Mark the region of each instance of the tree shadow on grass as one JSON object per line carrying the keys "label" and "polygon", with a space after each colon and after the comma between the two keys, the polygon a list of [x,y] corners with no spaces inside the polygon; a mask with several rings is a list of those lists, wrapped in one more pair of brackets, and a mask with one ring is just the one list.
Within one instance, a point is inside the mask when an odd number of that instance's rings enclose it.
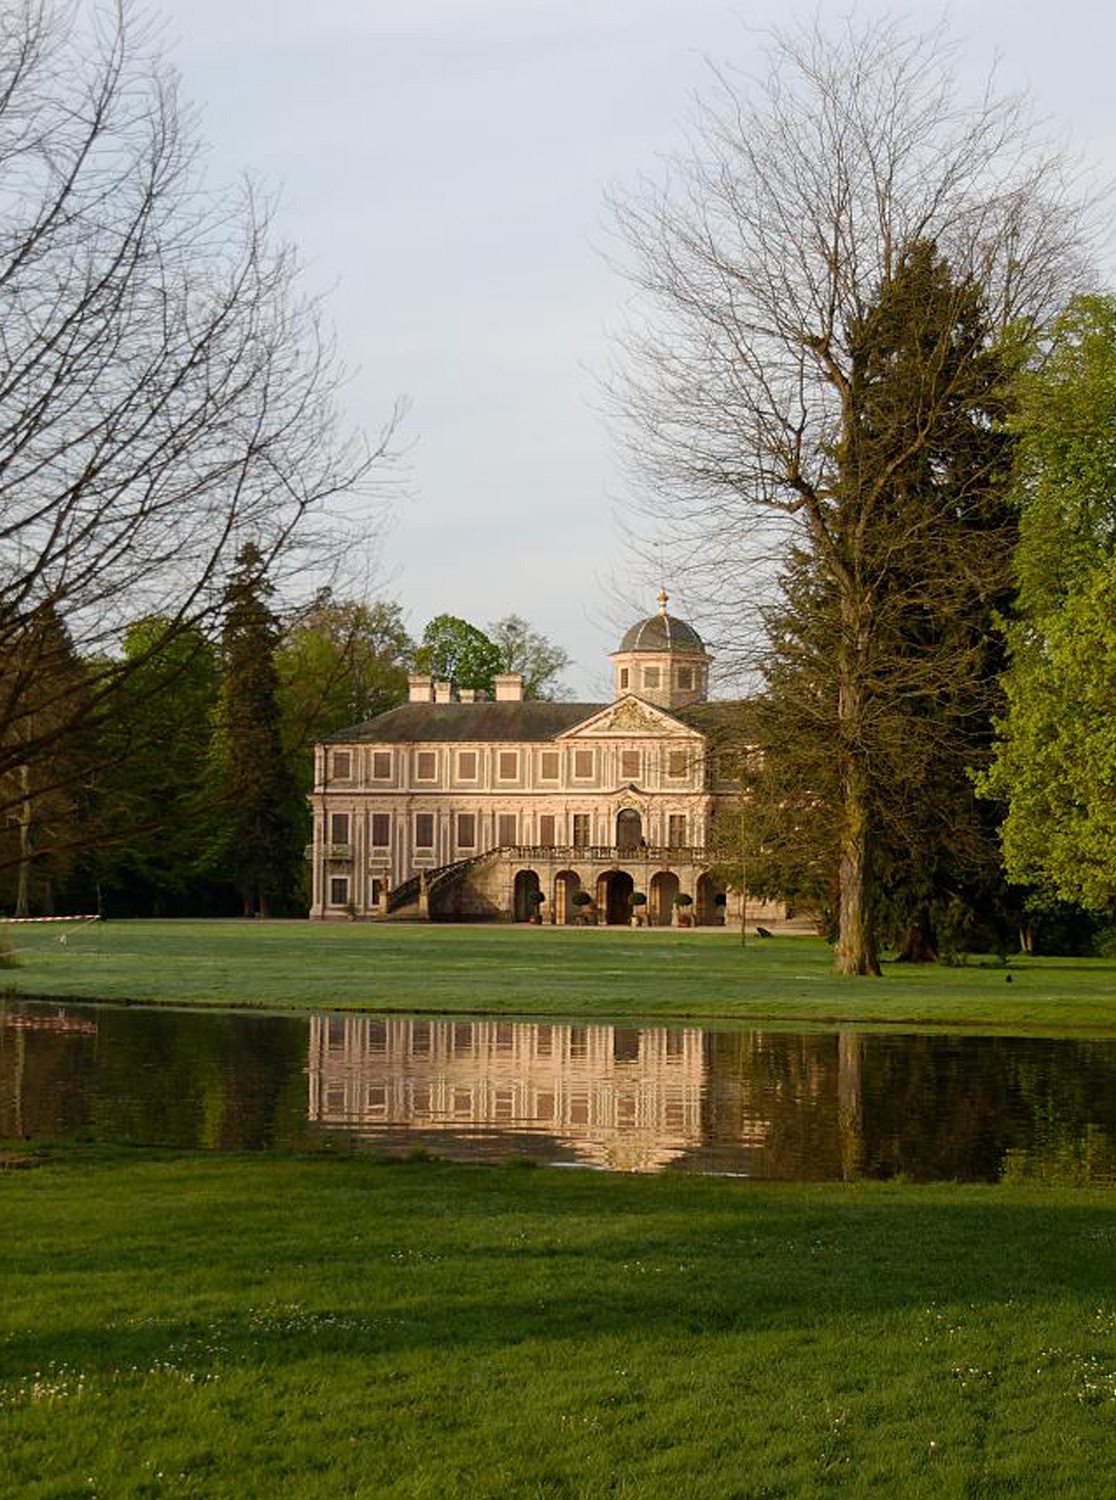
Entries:
{"label": "tree shadow on grass", "polygon": [[[353,1205],[347,1218],[280,1230],[272,1215],[232,1215],[204,1252],[193,1238],[127,1245],[136,1267],[127,1280],[131,1314],[121,1317],[123,1241],[78,1253],[74,1246],[27,1278],[8,1272],[9,1306],[42,1305],[40,1326],[33,1332],[14,1327],[0,1346],[0,1381],[49,1367],[141,1374],[158,1361],[201,1373],[224,1364],[274,1370],[324,1358],[387,1360],[422,1354],[487,1357],[514,1346],[632,1340],[666,1347],[681,1338],[783,1334],[822,1337],[835,1325],[867,1327],[898,1314],[951,1305],[1016,1320],[1070,1297],[1086,1308],[1116,1307],[1116,1201],[1098,1194],[1095,1204],[1058,1205],[945,1189],[910,1202],[897,1195],[842,1204],[839,1193],[793,1201],[744,1192],[712,1211],[699,1200],[684,1213],[658,1203],[656,1212],[618,1212],[586,1220],[582,1194],[478,1205],[487,1217],[464,1226],[447,1217],[433,1181],[429,1221],[368,1223],[369,1203]],[[79,1328],[57,1310],[87,1280],[89,1323]],[[358,1225],[370,1236],[358,1255],[345,1244],[346,1233]],[[114,1308],[98,1326],[93,1299],[99,1296]],[[269,1242],[257,1234],[266,1221],[275,1233]],[[252,1277],[251,1247],[261,1262]]]}

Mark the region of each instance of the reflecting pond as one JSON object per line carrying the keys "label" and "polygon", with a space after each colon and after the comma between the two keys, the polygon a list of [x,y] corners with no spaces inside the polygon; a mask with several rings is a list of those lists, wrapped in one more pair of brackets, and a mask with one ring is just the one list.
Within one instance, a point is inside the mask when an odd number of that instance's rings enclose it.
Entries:
{"label": "reflecting pond", "polygon": [[1116,1181],[1116,1041],[840,1032],[743,1031],[325,1014],[295,1017],[9,1002],[0,1004],[0,1136],[82,1136],[108,1141],[225,1149],[347,1149],[404,1152],[420,1146],[452,1159],[495,1160],[515,1153],[546,1163],[631,1171],[678,1170],[803,1180],[862,1177],[979,1180],[1038,1175]]}

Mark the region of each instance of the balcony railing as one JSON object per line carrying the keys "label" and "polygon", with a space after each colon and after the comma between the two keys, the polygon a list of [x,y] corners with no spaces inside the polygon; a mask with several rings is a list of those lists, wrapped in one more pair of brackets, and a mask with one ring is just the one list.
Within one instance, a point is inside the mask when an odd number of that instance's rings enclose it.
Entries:
{"label": "balcony railing", "polygon": [[706,863],[709,859],[709,851],[703,846],[651,846],[643,844],[632,847],[617,845],[536,845],[501,846],[497,853],[516,859],[533,860],[542,859],[575,862],[672,864],[683,863]]}

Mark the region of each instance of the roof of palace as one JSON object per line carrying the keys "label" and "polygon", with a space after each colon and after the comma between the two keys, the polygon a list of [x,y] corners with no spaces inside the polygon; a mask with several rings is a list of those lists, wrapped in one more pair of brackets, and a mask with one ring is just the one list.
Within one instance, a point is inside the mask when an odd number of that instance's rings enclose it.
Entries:
{"label": "roof of palace", "polygon": [[546,741],[601,711],[608,705],[601,703],[580,703],[525,700],[521,701],[484,701],[472,703],[444,703],[410,702],[388,711],[367,722],[326,737],[327,742],[374,742],[393,743],[442,741]]}
{"label": "roof of palace", "polygon": [[629,627],[618,649],[622,652],[660,652],[669,651],[692,652],[705,652],[704,644],[695,629],[686,622],[668,614],[663,609]]}
{"label": "roof of palace", "polygon": [[[604,711],[610,704],[533,700],[463,703],[408,702],[370,720],[325,737],[324,743],[499,742],[545,742]],[[692,705],[684,708],[656,710],[702,732],[710,734],[726,724],[740,704],[722,701]]]}

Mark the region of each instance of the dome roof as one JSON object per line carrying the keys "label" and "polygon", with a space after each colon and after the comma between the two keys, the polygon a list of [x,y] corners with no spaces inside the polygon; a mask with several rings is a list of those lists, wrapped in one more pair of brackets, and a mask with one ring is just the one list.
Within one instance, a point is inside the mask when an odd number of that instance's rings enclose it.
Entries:
{"label": "dome roof", "polygon": [[621,652],[640,651],[657,652],[672,651],[704,653],[704,645],[698,633],[686,622],[671,616],[666,611],[667,596],[664,590],[660,595],[660,612],[636,623],[627,631],[619,648]]}

